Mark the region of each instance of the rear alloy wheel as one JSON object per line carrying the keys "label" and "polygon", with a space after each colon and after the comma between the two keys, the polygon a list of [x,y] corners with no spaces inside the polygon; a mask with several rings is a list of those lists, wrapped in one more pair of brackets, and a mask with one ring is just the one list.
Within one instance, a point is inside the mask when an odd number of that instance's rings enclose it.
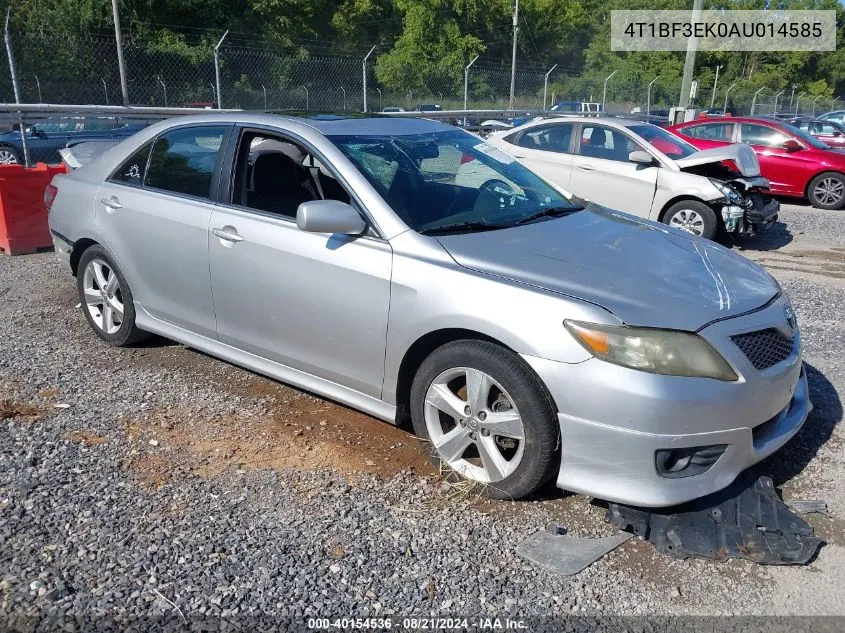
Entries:
{"label": "rear alloy wheel", "polygon": [[665,224],[692,234],[712,240],[716,235],[718,228],[717,218],[714,211],[704,203],[694,200],[683,200],[671,206],[666,212],[663,218]]}
{"label": "rear alloy wheel", "polygon": [[100,338],[111,344],[119,346],[128,345],[144,338],[148,334],[135,327],[135,312],[131,292],[125,279],[111,259],[102,247],[95,245],[84,252],[80,260],[77,286],[84,313],[91,327]]}
{"label": "rear alloy wheel", "polygon": [[556,453],[559,432],[554,408],[548,396],[531,371],[516,354],[494,344],[482,341],[466,340],[447,344],[434,351],[423,363],[414,379],[411,395],[412,418],[416,434],[425,441],[426,451],[434,464],[451,479],[464,479],[483,485],[487,495],[496,498],[514,499],[529,495],[551,477],[557,465]]}
{"label": "rear alloy wheel", "polygon": [[812,205],[819,208],[833,210],[837,210],[845,207],[845,178],[842,174],[831,172],[817,175],[810,183],[808,187],[808,196]]}
{"label": "rear alloy wheel", "polygon": [[0,148],[0,165],[18,164],[20,163],[20,159],[16,151],[9,147],[4,146]]}

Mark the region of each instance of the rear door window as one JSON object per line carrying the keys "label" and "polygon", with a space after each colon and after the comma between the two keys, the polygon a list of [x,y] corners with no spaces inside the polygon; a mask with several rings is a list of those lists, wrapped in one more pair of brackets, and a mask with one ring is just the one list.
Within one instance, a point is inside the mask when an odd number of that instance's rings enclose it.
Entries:
{"label": "rear door window", "polygon": [[529,149],[548,151],[559,153],[570,153],[570,145],[574,124],[570,123],[564,124],[544,125],[531,128],[523,132],[516,141],[516,145]]}
{"label": "rear door window", "polygon": [[203,198],[210,198],[211,183],[223,140],[230,126],[196,126],[174,130],[158,137],[153,146],[144,183],[149,187],[180,194]]}
{"label": "rear door window", "polygon": [[688,127],[681,130],[683,134],[696,139],[731,142],[733,134],[733,123],[721,123],[715,122],[713,123],[707,123]]}

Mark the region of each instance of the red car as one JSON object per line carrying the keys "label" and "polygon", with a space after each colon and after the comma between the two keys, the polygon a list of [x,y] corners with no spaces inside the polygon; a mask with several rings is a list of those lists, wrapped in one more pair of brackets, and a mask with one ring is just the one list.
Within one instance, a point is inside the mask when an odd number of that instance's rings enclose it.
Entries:
{"label": "red car", "polygon": [[845,147],[845,129],[841,124],[834,121],[804,117],[798,117],[788,121],[792,126],[797,127],[802,130],[828,145],[835,148],[841,148]]}
{"label": "red car", "polygon": [[759,160],[762,175],[770,181],[770,189],[773,194],[807,199],[816,207],[826,209],[840,209],[845,207],[845,153],[833,148],[798,128],[774,119],[732,117],[728,118],[697,120],[683,123],[667,128],[700,149],[708,149],[734,143],[747,143],[753,148]]}

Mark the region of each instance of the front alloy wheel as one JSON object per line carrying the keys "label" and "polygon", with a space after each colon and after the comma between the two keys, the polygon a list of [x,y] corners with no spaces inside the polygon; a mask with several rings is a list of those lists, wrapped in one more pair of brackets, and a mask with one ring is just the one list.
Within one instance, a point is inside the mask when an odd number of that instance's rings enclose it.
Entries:
{"label": "front alloy wheel", "polygon": [[434,465],[449,479],[477,482],[488,496],[504,499],[517,499],[533,493],[556,472],[559,466],[558,447],[560,434],[556,408],[545,388],[531,369],[519,355],[492,342],[477,340],[458,340],[443,345],[432,352],[421,364],[413,380],[410,396],[411,417],[416,435],[423,440],[422,446]]}
{"label": "front alloy wheel", "polygon": [[492,377],[480,370],[462,367],[448,370],[440,374],[431,384],[426,395],[425,408],[425,420],[429,438],[443,461],[452,469],[465,478],[484,483],[495,483],[505,479],[514,473],[524,457],[525,431],[521,417],[510,396]]}

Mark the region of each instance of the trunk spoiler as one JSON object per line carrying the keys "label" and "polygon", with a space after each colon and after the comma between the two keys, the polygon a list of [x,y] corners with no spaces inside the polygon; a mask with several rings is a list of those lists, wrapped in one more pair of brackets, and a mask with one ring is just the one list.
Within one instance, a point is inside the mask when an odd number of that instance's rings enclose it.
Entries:
{"label": "trunk spoiler", "polygon": [[121,141],[94,141],[79,143],[70,147],[62,148],[58,150],[65,164],[70,170],[74,170],[88,163]]}

